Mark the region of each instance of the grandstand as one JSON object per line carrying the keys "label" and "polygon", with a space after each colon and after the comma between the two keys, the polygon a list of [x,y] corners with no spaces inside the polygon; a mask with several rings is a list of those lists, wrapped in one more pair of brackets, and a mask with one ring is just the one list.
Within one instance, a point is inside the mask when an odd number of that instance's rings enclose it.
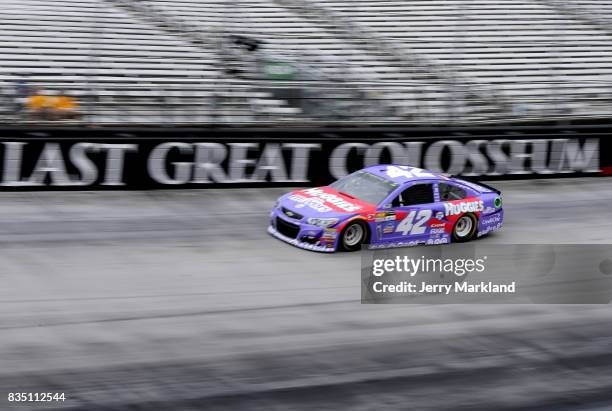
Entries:
{"label": "grandstand", "polygon": [[[78,97],[83,115],[77,122],[97,124],[314,124],[393,124],[462,123],[567,117],[608,116],[612,113],[612,31],[608,24],[612,14],[612,1],[561,0],[441,0],[419,1],[395,0],[247,0],[243,1],[159,0],[63,0],[4,0],[0,17],[1,89],[0,120],[8,124],[33,121],[15,108],[15,83],[22,82],[47,90],[64,91]],[[235,42],[237,35],[256,43],[250,50]]]}

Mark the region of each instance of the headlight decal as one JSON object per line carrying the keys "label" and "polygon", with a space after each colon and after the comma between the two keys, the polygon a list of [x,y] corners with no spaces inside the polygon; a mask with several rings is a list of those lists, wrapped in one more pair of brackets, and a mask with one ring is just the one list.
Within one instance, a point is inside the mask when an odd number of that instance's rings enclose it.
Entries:
{"label": "headlight decal", "polygon": [[339,222],[339,218],[316,218],[314,217],[307,220],[308,224],[309,224],[321,227],[328,227],[336,224]]}

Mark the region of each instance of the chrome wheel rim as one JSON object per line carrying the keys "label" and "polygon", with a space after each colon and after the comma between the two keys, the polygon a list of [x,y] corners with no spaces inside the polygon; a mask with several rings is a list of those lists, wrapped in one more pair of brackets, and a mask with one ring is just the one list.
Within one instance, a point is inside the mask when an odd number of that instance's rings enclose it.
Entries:
{"label": "chrome wheel rim", "polygon": [[455,232],[457,236],[457,237],[462,238],[466,237],[471,233],[473,226],[473,222],[471,218],[467,216],[462,216],[459,220],[456,225]]}
{"label": "chrome wheel rim", "polygon": [[353,224],[345,231],[344,241],[347,246],[354,246],[360,243],[363,237],[364,231],[363,227],[359,224]]}

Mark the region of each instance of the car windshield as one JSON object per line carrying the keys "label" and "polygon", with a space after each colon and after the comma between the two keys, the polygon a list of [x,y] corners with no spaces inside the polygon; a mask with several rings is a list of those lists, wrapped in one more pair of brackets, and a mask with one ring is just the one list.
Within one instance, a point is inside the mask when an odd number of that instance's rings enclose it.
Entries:
{"label": "car windshield", "polygon": [[371,204],[377,205],[387,197],[392,192],[398,187],[398,183],[392,181],[364,171],[359,171],[342,178],[331,184],[330,187],[343,194],[353,197]]}

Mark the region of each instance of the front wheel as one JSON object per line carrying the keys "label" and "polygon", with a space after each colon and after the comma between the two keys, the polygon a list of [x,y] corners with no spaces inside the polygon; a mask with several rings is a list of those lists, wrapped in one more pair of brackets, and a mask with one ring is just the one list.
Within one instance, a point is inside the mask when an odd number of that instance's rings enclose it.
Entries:
{"label": "front wheel", "polygon": [[367,237],[367,229],[364,223],[359,221],[355,221],[347,225],[343,231],[341,236],[340,243],[343,250],[350,251],[355,251],[360,249],[362,244],[366,241]]}
{"label": "front wheel", "polygon": [[477,228],[477,221],[476,217],[472,214],[465,214],[458,219],[453,228],[452,234],[452,238],[453,242],[466,242],[472,240],[476,234]]}

